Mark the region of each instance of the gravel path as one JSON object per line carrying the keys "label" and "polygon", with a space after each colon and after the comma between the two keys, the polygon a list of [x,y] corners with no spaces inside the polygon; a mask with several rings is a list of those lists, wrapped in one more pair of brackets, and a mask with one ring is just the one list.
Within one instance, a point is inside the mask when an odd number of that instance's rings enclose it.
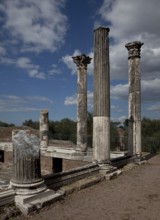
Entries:
{"label": "gravel path", "polygon": [[111,181],[104,181],[98,184],[91,187],[72,194],[68,196],[63,200],[51,205],[50,207],[45,207],[39,214],[35,214],[26,218],[19,216],[17,219],[50,220],[159,220],[160,218],[160,155],[157,155],[148,161],[146,165],[139,166],[130,170],[126,169],[121,176]]}

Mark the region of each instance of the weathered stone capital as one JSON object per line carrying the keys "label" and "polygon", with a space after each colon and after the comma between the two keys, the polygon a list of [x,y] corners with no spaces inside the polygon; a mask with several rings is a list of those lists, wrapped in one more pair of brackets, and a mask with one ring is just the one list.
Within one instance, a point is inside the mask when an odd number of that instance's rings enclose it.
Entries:
{"label": "weathered stone capital", "polygon": [[104,27],[99,27],[95,29],[94,28],[94,32],[100,30],[98,31],[103,31],[104,30],[108,32],[109,34],[110,29],[107,27],[108,28]]}
{"label": "weathered stone capital", "polygon": [[87,68],[87,66],[91,61],[92,57],[91,59],[90,57],[85,55],[86,54],[83,54],[79,56],[72,57],[73,61],[77,66],[79,68]]}
{"label": "weathered stone capital", "polygon": [[135,41],[133,42],[128,43],[124,46],[128,49],[128,59],[137,57],[140,58],[141,47],[143,44],[143,43],[139,41]]}

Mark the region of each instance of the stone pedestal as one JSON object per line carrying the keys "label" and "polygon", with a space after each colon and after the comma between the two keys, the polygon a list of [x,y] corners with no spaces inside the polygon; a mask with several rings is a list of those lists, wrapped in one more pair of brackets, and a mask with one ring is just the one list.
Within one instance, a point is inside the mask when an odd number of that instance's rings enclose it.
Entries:
{"label": "stone pedestal", "polygon": [[128,153],[136,157],[141,157],[142,152],[141,151],[141,93],[140,72],[140,56],[141,46],[144,44],[139,41],[135,41],[127,44],[125,46],[128,50],[128,65],[129,71],[128,69],[129,77],[129,120],[128,141]]}
{"label": "stone pedestal", "polygon": [[46,150],[46,149],[48,146],[49,141],[48,138],[48,133],[49,129],[48,120],[49,122],[48,117],[48,110],[42,110],[40,113],[40,148],[44,150]]}
{"label": "stone pedestal", "polygon": [[15,189],[16,193],[16,194],[20,194],[25,195],[34,194],[45,190],[46,186],[44,185],[44,181],[41,176],[40,163],[40,154],[39,141],[38,137],[34,135],[28,130],[15,130],[12,135],[13,149],[13,177],[10,183],[13,188]]}
{"label": "stone pedestal", "polygon": [[94,101],[93,124],[93,140],[94,160],[98,162],[99,163],[106,164],[110,163],[110,81],[109,58],[109,28],[100,27],[94,31]]}
{"label": "stone pedestal", "polygon": [[78,77],[77,78],[78,89],[77,94],[77,144],[76,149],[77,153],[84,154],[86,153],[87,149],[87,65],[91,62],[91,58],[83,54],[83,55],[72,57],[74,62],[77,66]]}

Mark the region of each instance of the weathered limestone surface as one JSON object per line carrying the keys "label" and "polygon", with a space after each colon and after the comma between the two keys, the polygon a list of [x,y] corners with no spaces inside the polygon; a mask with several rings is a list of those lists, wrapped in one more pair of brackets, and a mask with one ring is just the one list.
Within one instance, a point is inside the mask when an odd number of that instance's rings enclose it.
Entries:
{"label": "weathered limestone surface", "polygon": [[128,142],[128,146],[129,154],[131,155],[135,155],[136,157],[140,157],[142,152],[141,151],[141,93],[140,72],[140,56],[141,46],[144,44],[139,41],[135,41],[125,45],[125,46],[128,50],[128,59],[129,87],[129,125]]}
{"label": "weathered limestone surface", "polygon": [[101,27],[94,31],[94,108],[93,117],[94,115],[93,122],[93,139],[94,155],[94,159],[99,163],[108,163],[110,160],[110,82],[109,59],[109,28],[105,28]]}
{"label": "weathered limestone surface", "polygon": [[99,163],[104,163],[109,162],[110,158],[110,152],[108,148],[108,147],[110,144],[110,139],[106,137],[110,136],[110,118],[106,117],[94,117],[93,120],[93,128],[94,146],[95,146],[94,151],[94,156]]}
{"label": "weathered limestone surface", "polygon": [[[20,130],[16,131],[17,130],[13,131],[12,139],[13,143],[13,172],[14,176],[11,181],[11,186],[15,188],[17,194],[31,194],[36,191],[35,189],[42,190],[46,188],[43,184],[43,179],[41,178],[40,161],[40,154],[39,141],[38,137],[34,135],[28,130]],[[34,190],[29,189],[34,188]]]}
{"label": "weathered limestone surface", "polygon": [[74,57],[72,57],[74,62],[77,66],[78,77],[77,78],[78,89],[77,93],[77,142],[76,151],[82,153],[86,153],[87,149],[87,65],[91,62],[91,58],[83,54],[82,55]]}
{"label": "weathered limestone surface", "polygon": [[49,127],[48,122],[48,110],[42,110],[40,113],[40,146],[42,149],[46,149],[48,146],[48,141],[49,143],[48,136]]}

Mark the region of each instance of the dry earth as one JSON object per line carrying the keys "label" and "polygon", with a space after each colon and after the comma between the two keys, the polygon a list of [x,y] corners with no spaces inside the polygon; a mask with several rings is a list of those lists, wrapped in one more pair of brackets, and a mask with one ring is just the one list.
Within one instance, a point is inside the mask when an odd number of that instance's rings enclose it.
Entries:
{"label": "dry earth", "polygon": [[31,220],[29,219],[36,220],[87,220],[144,220],[160,220],[160,155],[157,155],[149,160],[146,165],[139,166],[135,167],[133,166],[131,170],[131,165],[125,169],[122,175],[115,179],[111,181],[104,181],[98,184],[91,187],[72,194],[64,198],[63,200],[44,208],[40,213],[36,213],[33,215],[25,218],[22,216],[17,217],[16,219]]}

